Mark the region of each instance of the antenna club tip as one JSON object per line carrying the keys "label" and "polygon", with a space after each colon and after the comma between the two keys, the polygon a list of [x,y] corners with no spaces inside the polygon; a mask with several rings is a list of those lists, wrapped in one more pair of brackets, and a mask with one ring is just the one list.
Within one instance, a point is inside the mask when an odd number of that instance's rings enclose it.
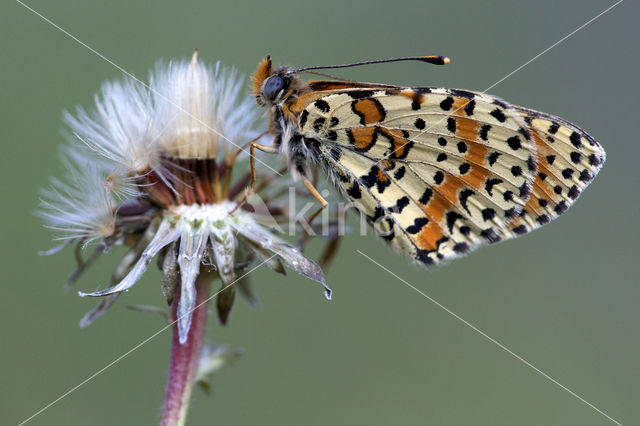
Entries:
{"label": "antenna club tip", "polygon": [[450,58],[445,56],[445,57],[442,58],[442,61],[444,65],[448,65],[451,61]]}

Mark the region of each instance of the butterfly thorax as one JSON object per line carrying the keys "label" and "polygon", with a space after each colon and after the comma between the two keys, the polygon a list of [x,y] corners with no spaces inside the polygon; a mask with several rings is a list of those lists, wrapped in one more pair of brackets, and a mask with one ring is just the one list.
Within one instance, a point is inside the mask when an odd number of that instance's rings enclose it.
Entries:
{"label": "butterfly thorax", "polygon": [[285,162],[290,165],[290,170],[295,179],[300,175],[309,177],[310,165],[318,164],[317,140],[306,138],[298,131],[298,123],[302,108],[299,99],[301,95],[311,92],[309,85],[303,80],[288,73],[292,70],[285,66],[272,71],[271,60],[267,57],[260,65],[253,77],[254,91],[258,103],[270,110],[269,132],[274,135],[274,145]]}

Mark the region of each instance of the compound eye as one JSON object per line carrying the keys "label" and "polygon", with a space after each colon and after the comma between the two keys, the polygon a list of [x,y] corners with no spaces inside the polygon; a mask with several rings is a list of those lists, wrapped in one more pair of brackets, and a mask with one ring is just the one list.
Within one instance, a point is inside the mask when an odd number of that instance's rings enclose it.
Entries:
{"label": "compound eye", "polygon": [[271,101],[274,101],[279,93],[284,87],[285,83],[282,77],[278,75],[273,75],[266,80],[262,93],[265,98]]}

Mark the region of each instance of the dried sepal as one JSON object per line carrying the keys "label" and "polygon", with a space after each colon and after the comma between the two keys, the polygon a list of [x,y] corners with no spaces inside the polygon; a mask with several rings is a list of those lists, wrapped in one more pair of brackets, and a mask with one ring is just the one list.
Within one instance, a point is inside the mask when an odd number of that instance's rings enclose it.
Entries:
{"label": "dried sepal", "polygon": [[256,256],[261,263],[263,263],[272,270],[283,275],[286,275],[286,271],[280,259],[268,250],[263,248],[259,245],[248,239],[242,238],[244,244],[251,249],[252,253]]}
{"label": "dried sepal", "polygon": [[103,298],[95,308],[90,311],[81,319],[79,324],[81,328],[86,328],[91,324],[98,318],[104,314],[113,304],[118,298],[119,294],[112,294]]}
{"label": "dried sepal", "polygon": [[203,243],[207,241],[208,235],[205,229],[188,226],[183,226],[180,241],[180,245],[178,257],[178,263],[180,267],[181,284],[180,285],[180,297],[176,314],[179,334],[179,340],[182,345],[186,342],[188,333],[190,327],[196,299],[196,291],[195,282],[200,270],[200,266],[205,246]]}
{"label": "dried sepal", "polygon": [[224,326],[227,322],[229,314],[234,302],[235,296],[235,285],[231,285],[229,286],[224,286],[222,290],[217,294],[216,301],[216,307],[219,320]]}
{"label": "dried sepal", "polygon": [[148,313],[152,313],[157,314],[164,318],[166,322],[170,322],[170,313],[165,309],[159,307],[147,305],[137,305],[127,304],[126,307],[134,311]]}
{"label": "dried sepal", "polygon": [[237,233],[259,245],[264,249],[280,257],[287,267],[323,285],[326,298],[330,300],[332,295],[332,290],[327,286],[322,270],[317,264],[306,257],[295,247],[266,230],[248,217],[240,217],[238,221],[232,225]]}
{"label": "dried sepal", "polygon": [[82,240],[81,240],[76,243],[74,251],[76,263],[76,268],[72,274],[68,278],[63,288],[64,291],[69,291],[75,284],[75,283],[89,266],[95,262],[104,252],[104,247],[100,246],[94,248],[93,252],[85,259],[82,253],[84,244]]}
{"label": "dried sepal", "polygon": [[170,221],[165,219],[162,222],[152,240],[142,253],[134,266],[121,282],[114,286],[101,291],[91,292],[92,293],[78,292],[81,297],[89,296],[94,297],[104,296],[110,294],[122,292],[127,290],[135,284],[146,270],[149,263],[154,256],[165,246],[179,238],[180,232],[173,225]]}
{"label": "dried sepal", "polygon": [[178,269],[177,248],[178,244],[174,242],[167,247],[162,263],[161,270],[162,268],[161,289],[168,305],[172,304],[174,299],[175,293],[180,277]]}
{"label": "dried sepal", "polygon": [[235,279],[235,257],[236,239],[230,227],[223,223],[218,224],[214,223],[210,228],[210,240],[213,256],[213,260],[219,275],[225,286],[230,285]]}
{"label": "dried sepal", "polygon": [[244,276],[237,281],[235,285],[237,288],[239,293],[249,304],[252,308],[256,309],[260,307],[260,301],[255,294],[252,287],[250,279],[248,277]]}

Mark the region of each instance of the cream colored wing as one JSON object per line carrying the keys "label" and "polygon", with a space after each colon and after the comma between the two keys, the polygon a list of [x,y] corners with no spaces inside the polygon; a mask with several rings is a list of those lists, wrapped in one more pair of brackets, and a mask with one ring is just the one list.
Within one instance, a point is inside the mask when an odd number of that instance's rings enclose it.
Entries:
{"label": "cream colored wing", "polygon": [[537,147],[538,165],[538,172],[532,186],[532,194],[523,211],[509,226],[505,236],[522,235],[547,223],[566,211],[590,183],[601,168],[606,158],[605,150],[585,131],[561,118],[548,114],[520,107],[515,107],[532,130],[532,135]]}
{"label": "cream colored wing", "polygon": [[392,229],[394,236],[386,238],[408,255],[425,263],[433,263],[462,254],[486,242],[496,242],[503,238],[503,231],[521,213],[529,198],[532,183],[536,175],[536,148],[524,119],[514,108],[499,99],[486,95],[450,89],[419,88],[415,89],[343,90],[315,99],[304,108],[299,118],[299,131],[305,138],[319,140],[318,148],[329,172],[338,174],[337,182],[348,198],[363,205],[358,208],[365,214]]}

